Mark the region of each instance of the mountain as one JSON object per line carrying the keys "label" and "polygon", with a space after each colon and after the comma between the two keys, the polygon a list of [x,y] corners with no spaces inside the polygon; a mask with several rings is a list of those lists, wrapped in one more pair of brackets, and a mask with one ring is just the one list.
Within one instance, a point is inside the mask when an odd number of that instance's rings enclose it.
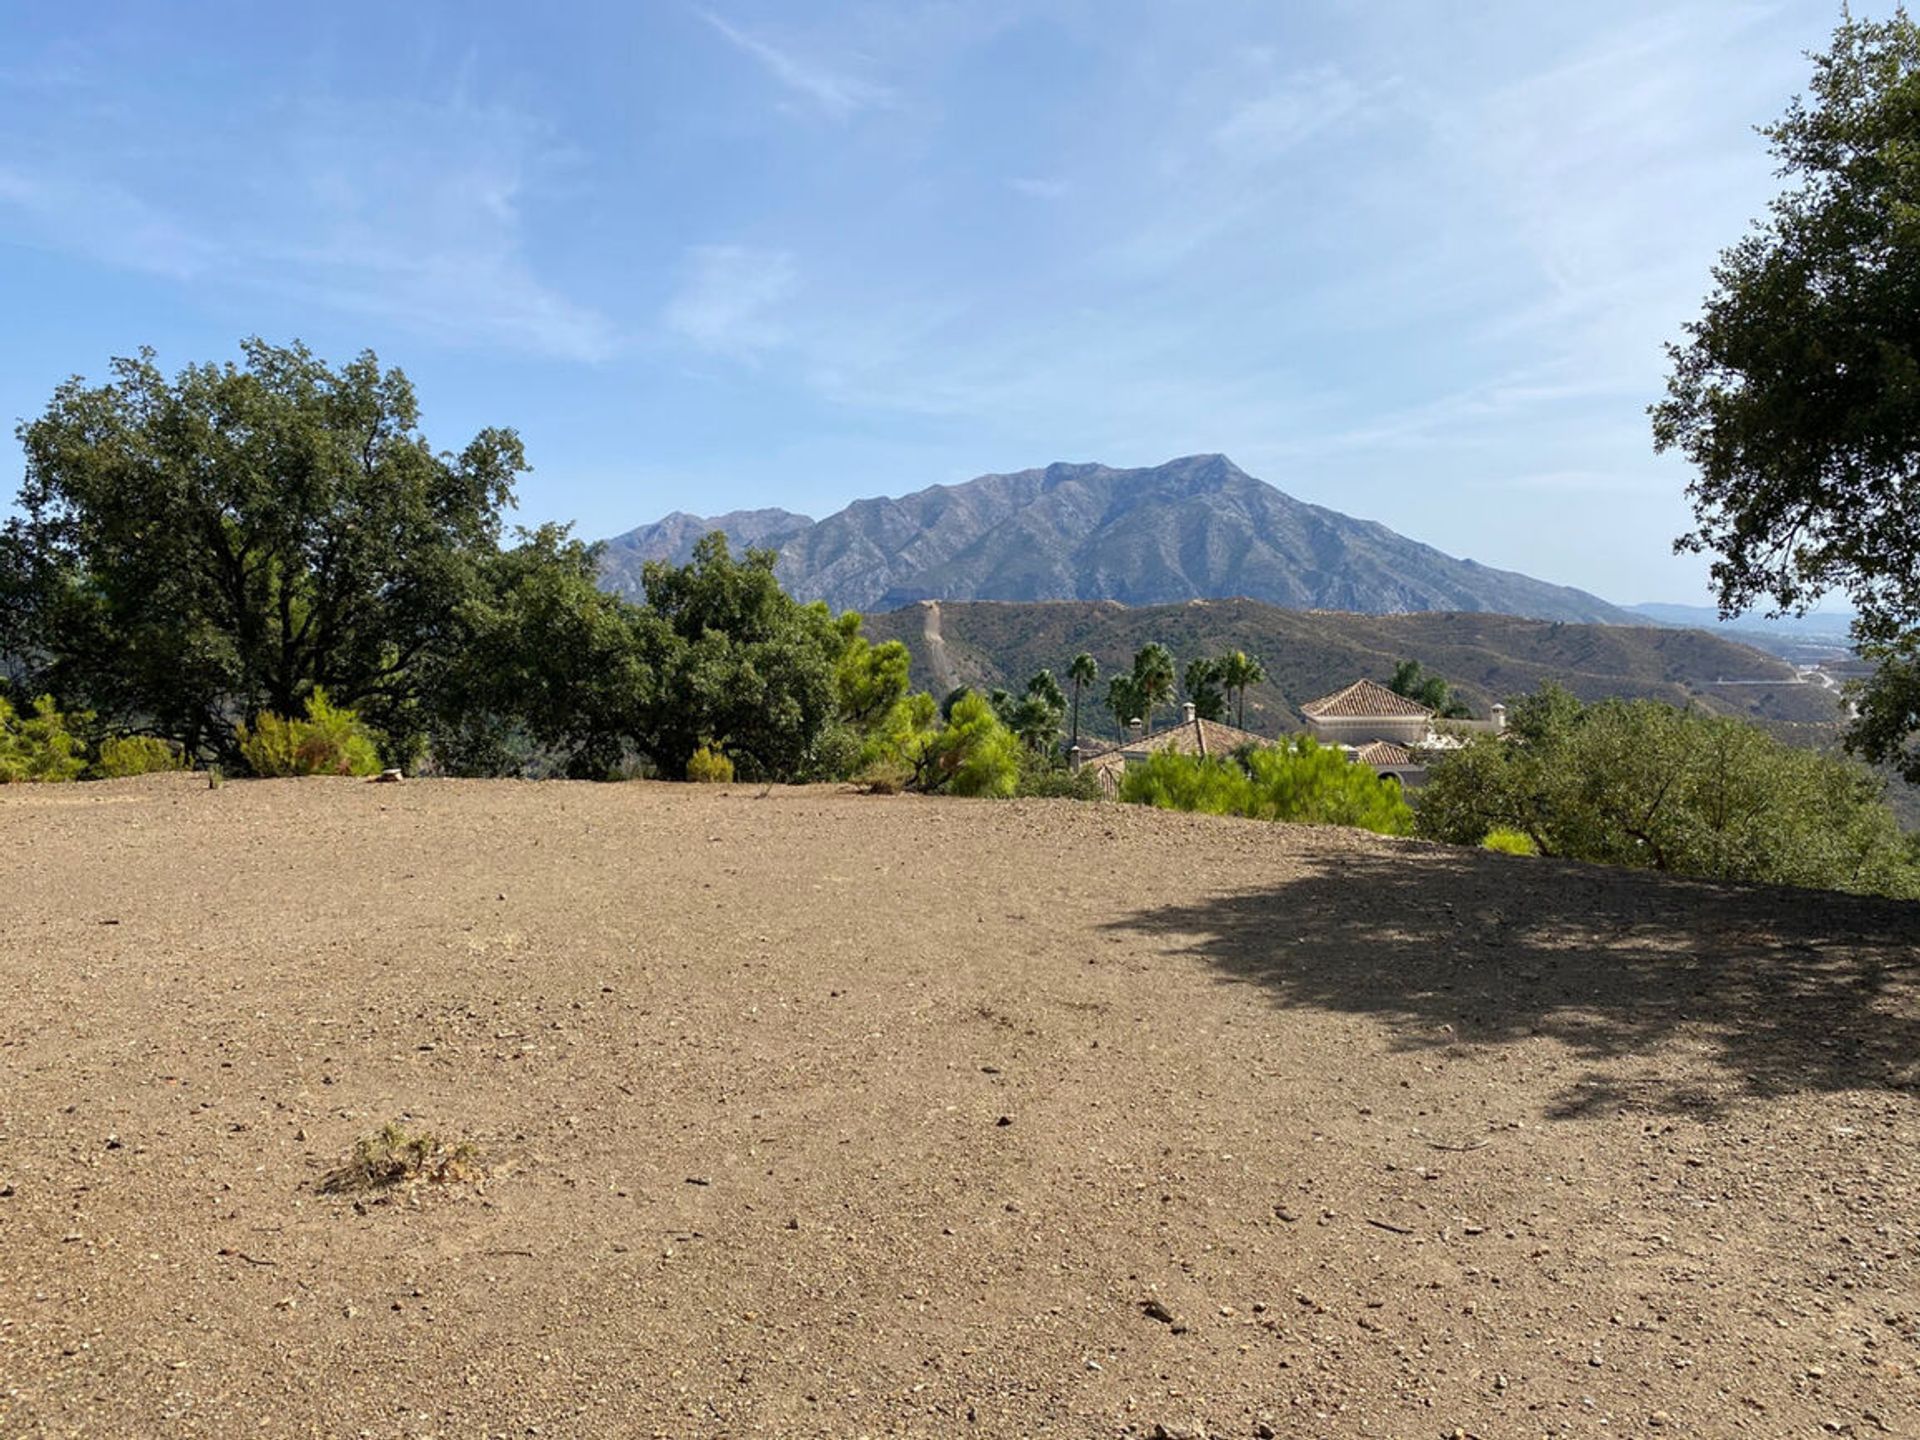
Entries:
{"label": "mountain", "polygon": [[602,573],[611,588],[638,595],[641,566],[648,560],[660,559],[680,566],[689,562],[696,542],[715,529],[726,533],[733,548],[778,546],[815,525],[811,517],[777,508],[737,511],[708,519],[678,511],[653,524],[644,525],[606,542],[602,557]]}
{"label": "mountain", "polygon": [[[874,640],[900,639],[913,655],[913,684],[941,694],[955,685],[1017,689],[1039,668],[1051,668],[1058,678],[1081,650],[1093,654],[1104,676],[1129,667],[1133,653],[1150,640],[1166,644],[1180,662],[1241,649],[1263,662],[1269,680],[1248,690],[1247,728],[1270,734],[1299,728],[1298,706],[1360,678],[1388,681],[1400,660],[1412,659],[1452,683],[1480,717],[1495,703],[1554,680],[1588,701],[1609,697],[1650,698],[1764,722],[1784,737],[1810,743],[1831,739],[1842,717],[1836,692],[1796,673],[1793,666],[1733,639],[1693,629],[1561,623],[1487,613],[1365,614],[1287,610],[1242,598],[1145,607],[1100,603],[926,603],[866,616],[865,631]],[[1082,725],[1097,736],[1112,727],[1098,703],[1104,679]]]}
{"label": "mountain", "polygon": [[1116,600],[1133,606],[1239,595],[1294,609],[1324,608],[1375,613],[1443,610],[1508,613],[1552,620],[1635,625],[1641,619],[1590,594],[1449,556],[1376,524],[1296,500],[1217,455],[1200,455],[1149,468],[1117,469],[1098,464],[1063,464],[925,489],[903,497],[863,499],[816,523],[784,511],[756,511],[704,520],[681,514],[611,540],[603,558],[603,583],[618,592],[638,593],[640,565],[647,558],[683,558],[702,527],[723,529],[735,543],[776,547],[782,583],[800,599],[824,599],[836,609],[886,610],[918,600]]}

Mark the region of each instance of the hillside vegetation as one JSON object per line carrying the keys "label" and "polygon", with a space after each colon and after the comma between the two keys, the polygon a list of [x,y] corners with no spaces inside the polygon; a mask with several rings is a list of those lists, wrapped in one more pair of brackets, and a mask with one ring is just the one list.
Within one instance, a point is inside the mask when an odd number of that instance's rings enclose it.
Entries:
{"label": "hillside vegetation", "polygon": [[[1247,691],[1247,728],[1268,734],[1298,729],[1297,705],[1362,677],[1387,680],[1401,659],[1411,658],[1450,681],[1479,716],[1492,704],[1555,680],[1581,699],[1645,698],[1794,727],[1837,727],[1840,717],[1833,692],[1798,682],[1792,666],[1745,645],[1693,630],[1559,623],[1488,614],[1438,613],[1383,615],[1287,610],[1253,600],[1232,599],[1147,607],[1085,602],[940,604],[937,624],[956,683],[991,689],[1087,650],[1106,672],[1124,668],[1141,645],[1158,640],[1182,658],[1241,650],[1262,660],[1268,678]],[[899,639],[912,653],[914,684],[939,688],[926,637],[929,607],[917,605],[867,617],[867,629],[876,641]],[[1103,734],[1112,720],[1095,706],[1088,729]],[[1723,685],[1724,679],[1772,683]]]}

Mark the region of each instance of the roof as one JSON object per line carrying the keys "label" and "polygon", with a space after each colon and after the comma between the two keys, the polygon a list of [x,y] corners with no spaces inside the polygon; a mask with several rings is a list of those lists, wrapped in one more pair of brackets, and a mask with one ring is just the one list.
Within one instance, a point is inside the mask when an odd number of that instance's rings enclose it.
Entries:
{"label": "roof", "polygon": [[1371,680],[1362,679],[1330,695],[1302,704],[1300,712],[1312,719],[1361,718],[1430,718],[1434,712],[1428,707],[1401,695]]}
{"label": "roof", "polygon": [[1387,741],[1377,740],[1354,749],[1353,757],[1356,762],[1379,768],[1406,767],[1416,766],[1420,763],[1408,747]]}
{"label": "roof", "polygon": [[1196,717],[1193,721],[1177,722],[1149,736],[1133,737],[1083,758],[1083,768],[1098,765],[1123,765],[1128,754],[1138,755],[1142,751],[1224,756],[1248,744],[1264,746],[1273,744],[1270,739],[1223,723]]}

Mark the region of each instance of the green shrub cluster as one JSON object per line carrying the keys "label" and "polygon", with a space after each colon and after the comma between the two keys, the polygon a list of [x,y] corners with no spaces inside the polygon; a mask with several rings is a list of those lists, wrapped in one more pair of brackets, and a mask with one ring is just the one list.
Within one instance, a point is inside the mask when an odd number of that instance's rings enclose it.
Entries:
{"label": "green shrub cluster", "polygon": [[696,783],[731,783],[734,778],[734,767],[730,758],[710,745],[702,745],[693,752],[686,765],[686,780]]}
{"label": "green shrub cluster", "polygon": [[1885,800],[1883,783],[1857,763],[1785,745],[1746,722],[1649,701],[1607,700],[1588,706],[1551,684],[1512,705],[1508,738],[1479,737],[1436,764],[1419,798],[1418,833],[1437,840],[1477,846],[1501,829],[1523,833],[1543,854],[1712,879],[1785,884],[1907,897],[1920,896],[1920,869]]}
{"label": "green shrub cluster", "polygon": [[292,719],[262,711],[251,729],[243,724],[237,730],[238,750],[253,774],[263,777],[326,775],[363,776],[377,774],[383,766],[374,739],[354,711],[332,705],[323,688],[316,687],[306,703],[304,719]]}
{"label": "green shrub cluster", "polygon": [[1367,766],[1350,762],[1341,751],[1302,735],[1284,744],[1250,750],[1231,758],[1195,756],[1162,751],[1127,767],[1120,788],[1120,799],[1167,809],[1237,815],[1282,822],[1347,826],[1392,835],[1410,834],[1414,817],[1397,784],[1379,777]]}
{"label": "green shrub cluster", "polygon": [[89,771],[93,777],[104,779],[124,778],[186,769],[185,757],[173,745],[155,736],[108,736],[101,744],[99,755]]}
{"label": "green shrub cluster", "polygon": [[69,727],[79,719],[64,715],[57,709],[51,696],[43,695],[33,702],[30,713],[22,714],[0,694],[0,783],[43,782],[62,782],[74,780],[87,768],[80,742]]}

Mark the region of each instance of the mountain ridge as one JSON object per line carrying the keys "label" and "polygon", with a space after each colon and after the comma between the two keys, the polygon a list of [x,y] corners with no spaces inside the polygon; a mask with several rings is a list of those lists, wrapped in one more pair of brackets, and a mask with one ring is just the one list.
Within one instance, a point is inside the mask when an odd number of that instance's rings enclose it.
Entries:
{"label": "mountain ridge", "polygon": [[1241,597],[1295,609],[1335,609],[1378,614],[1436,610],[1509,613],[1550,620],[1634,625],[1645,619],[1586,592],[1452,556],[1374,522],[1299,500],[1243,471],[1224,455],[1204,454],[1123,470],[1095,462],[1063,462],[890,496],[865,497],[818,521],[781,509],[738,511],[708,519],[679,512],[609,540],[601,558],[603,585],[636,596],[645,559],[685,561],[700,533],[721,529],[735,545],[775,548],[781,580],[797,598],[825,600],[836,609],[887,610],[920,600],[1115,600],[1132,606]]}

